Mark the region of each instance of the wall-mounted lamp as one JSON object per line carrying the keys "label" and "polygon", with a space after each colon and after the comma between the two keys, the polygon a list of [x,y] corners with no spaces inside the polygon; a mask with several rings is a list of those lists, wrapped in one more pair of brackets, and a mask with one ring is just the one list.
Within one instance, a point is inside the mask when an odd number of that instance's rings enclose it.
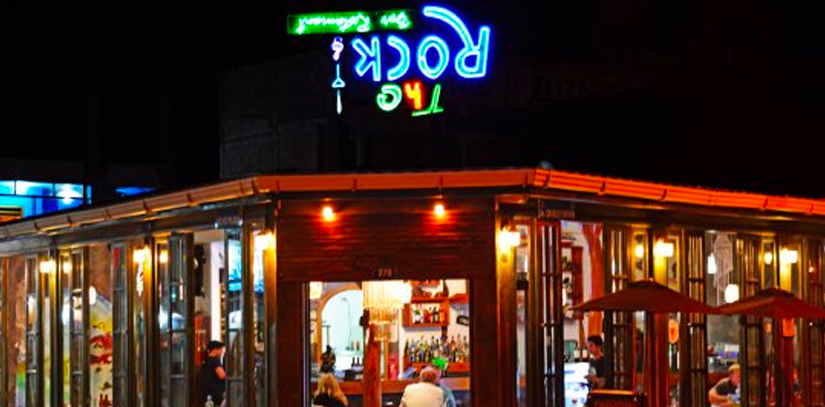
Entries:
{"label": "wall-mounted lamp", "polygon": [[503,228],[499,233],[497,237],[497,241],[500,251],[506,252],[515,247],[519,246],[521,241],[521,234],[517,231],[512,231],[508,228]]}
{"label": "wall-mounted lamp", "polygon": [[332,207],[327,205],[322,208],[322,213],[321,211],[322,219],[326,222],[331,222],[335,220],[336,218],[336,214],[333,209]]}
{"label": "wall-mounted lamp", "polygon": [[798,264],[798,251],[786,249],[781,249],[779,257],[780,263],[787,264]]}
{"label": "wall-mounted lamp", "polygon": [[766,265],[771,265],[773,261],[773,256],[772,252],[768,251],[769,252],[765,252],[763,256],[763,260]]}
{"label": "wall-mounted lamp", "polygon": [[717,270],[717,266],[715,256],[712,252],[708,257],[707,273],[710,274],[716,274]]}
{"label": "wall-mounted lamp", "polygon": [[40,262],[40,272],[44,274],[50,274],[54,272],[55,270],[56,264],[54,260],[52,259],[47,259]]}
{"label": "wall-mounted lamp", "polygon": [[260,234],[256,235],[254,239],[254,244],[257,249],[266,250],[275,250],[275,239],[274,235],[270,232]]}
{"label": "wall-mounted lamp", "polygon": [[133,255],[133,261],[138,264],[145,262],[148,258],[150,254],[150,249],[146,246],[143,247],[135,249]]}
{"label": "wall-mounted lamp", "polygon": [[645,250],[644,245],[638,242],[635,246],[634,250],[634,254],[637,259],[641,259],[644,258]]}
{"label": "wall-mounted lamp", "polygon": [[669,242],[664,242],[663,240],[659,239],[654,246],[654,255],[658,257],[663,257],[668,258],[673,256],[674,252],[674,244]]}
{"label": "wall-mounted lamp", "polygon": [[312,300],[316,300],[321,298],[323,291],[323,282],[310,282],[310,286],[309,297]]}
{"label": "wall-mounted lamp", "polygon": [[70,274],[72,271],[72,264],[71,260],[67,258],[67,259],[62,262],[62,269],[63,273],[68,274]]}
{"label": "wall-mounted lamp", "polygon": [[158,259],[159,263],[163,264],[167,264],[168,262],[168,251],[164,249],[160,251]]}

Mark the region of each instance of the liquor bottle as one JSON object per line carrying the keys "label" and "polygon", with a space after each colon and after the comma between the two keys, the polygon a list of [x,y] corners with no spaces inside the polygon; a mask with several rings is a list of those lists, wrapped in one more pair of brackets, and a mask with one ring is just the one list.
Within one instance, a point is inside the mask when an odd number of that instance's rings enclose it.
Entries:
{"label": "liquor bottle", "polygon": [[464,335],[463,340],[463,349],[465,361],[469,362],[471,353],[470,350],[470,345],[466,335]]}
{"label": "liquor bottle", "polygon": [[452,362],[456,362],[456,347],[455,336],[453,335],[450,340],[449,346],[450,352],[450,358]]}
{"label": "liquor bottle", "polygon": [[434,309],[433,316],[433,322],[437,324],[440,322],[440,312],[436,309]]}

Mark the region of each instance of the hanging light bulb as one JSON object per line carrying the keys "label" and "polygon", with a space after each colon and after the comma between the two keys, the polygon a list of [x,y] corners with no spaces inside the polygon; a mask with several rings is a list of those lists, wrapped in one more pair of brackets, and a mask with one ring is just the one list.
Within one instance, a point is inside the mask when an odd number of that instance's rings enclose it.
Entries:
{"label": "hanging light bulb", "polygon": [[434,207],[433,212],[437,219],[443,219],[446,215],[446,211],[445,207],[443,203],[437,203]]}
{"label": "hanging light bulb", "polygon": [[322,216],[323,220],[327,222],[331,222],[335,220],[336,218],[336,214],[334,211],[332,207],[327,205],[322,208]]}
{"label": "hanging light bulb", "polygon": [[725,289],[724,298],[726,303],[731,303],[735,302],[739,300],[739,286],[736,284],[728,284]]}

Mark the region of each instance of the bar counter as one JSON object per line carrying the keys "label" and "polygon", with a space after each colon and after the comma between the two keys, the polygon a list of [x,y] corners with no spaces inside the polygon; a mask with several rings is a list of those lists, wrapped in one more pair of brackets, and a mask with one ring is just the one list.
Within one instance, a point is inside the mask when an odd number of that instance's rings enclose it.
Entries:
{"label": "bar counter", "polygon": [[[381,389],[383,394],[402,394],[407,385],[418,383],[418,380],[395,380],[383,379],[381,382]],[[441,379],[441,383],[450,389],[454,392],[465,392],[470,390],[470,377],[447,377]],[[361,381],[339,381],[342,392],[348,396],[356,395],[361,396]],[[314,393],[318,383],[312,383],[311,389]]]}

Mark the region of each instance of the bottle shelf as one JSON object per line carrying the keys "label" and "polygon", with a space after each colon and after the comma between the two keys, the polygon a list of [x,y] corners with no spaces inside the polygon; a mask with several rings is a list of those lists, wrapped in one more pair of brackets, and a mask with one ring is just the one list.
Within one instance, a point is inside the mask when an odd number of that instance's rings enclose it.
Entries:
{"label": "bottle shelf", "polygon": [[[414,297],[409,304],[405,304],[402,313],[402,326],[406,328],[441,328],[449,326],[449,314],[450,308],[449,303],[449,298],[432,298]],[[435,311],[438,316],[438,322],[434,322],[432,319],[424,322],[413,322],[417,319],[414,314],[414,307],[418,307],[421,304],[433,304],[429,309],[425,307],[423,311]],[[420,318],[426,318],[423,314]]]}

